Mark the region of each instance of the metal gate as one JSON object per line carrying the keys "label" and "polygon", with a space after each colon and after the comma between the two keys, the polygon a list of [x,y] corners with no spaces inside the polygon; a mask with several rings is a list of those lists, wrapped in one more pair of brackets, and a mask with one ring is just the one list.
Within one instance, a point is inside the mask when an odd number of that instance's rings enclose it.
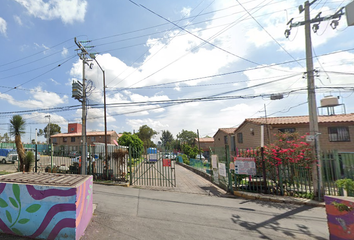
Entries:
{"label": "metal gate", "polygon": [[176,163],[175,156],[171,154],[163,152],[155,152],[142,155],[138,156],[136,152],[130,150],[130,184],[133,185],[147,186],[170,187],[176,187],[176,178],[175,165]]}

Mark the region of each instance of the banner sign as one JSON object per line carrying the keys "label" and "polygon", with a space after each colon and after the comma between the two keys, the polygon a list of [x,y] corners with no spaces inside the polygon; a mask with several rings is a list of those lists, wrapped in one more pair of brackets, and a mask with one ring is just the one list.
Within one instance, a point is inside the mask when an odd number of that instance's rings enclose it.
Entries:
{"label": "banner sign", "polygon": [[163,167],[171,167],[171,159],[163,159]]}
{"label": "banner sign", "polygon": [[255,158],[249,157],[234,157],[235,173],[236,174],[249,175],[253,176],[256,175],[256,169]]}
{"label": "banner sign", "polygon": [[152,162],[157,162],[157,154],[148,154],[149,158],[149,161]]}

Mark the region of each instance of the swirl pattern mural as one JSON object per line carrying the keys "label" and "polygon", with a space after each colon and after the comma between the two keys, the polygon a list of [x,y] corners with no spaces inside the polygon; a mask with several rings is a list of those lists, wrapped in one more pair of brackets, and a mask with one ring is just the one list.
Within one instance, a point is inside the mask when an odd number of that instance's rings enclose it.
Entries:
{"label": "swirl pattern mural", "polygon": [[33,238],[50,239],[79,239],[84,232],[92,216],[92,176],[89,176],[81,185],[74,187],[40,186],[11,183],[0,183],[0,232]]}

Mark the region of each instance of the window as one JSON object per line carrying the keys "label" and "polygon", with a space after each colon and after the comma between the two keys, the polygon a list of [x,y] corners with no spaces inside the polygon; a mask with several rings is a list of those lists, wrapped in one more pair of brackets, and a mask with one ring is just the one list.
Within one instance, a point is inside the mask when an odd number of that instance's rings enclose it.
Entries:
{"label": "window", "polygon": [[280,132],[285,133],[292,133],[296,132],[296,128],[282,128],[277,130]]}
{"label": "window", "polygon": [[57,143],[57,138],[52,138],[52,143]]}
{"label": "window", "polygon": [[239,143],[243,143],[243,134],[242,133],[238,133],[237,136],[237,142]]}
{"label": "window", "polygon": [[63,142],[67,142],[67,137],[64,137],[63,140]]}
{"label": "window", "polygon": [[349,131],[348,127],[330,127],[328,128],[329,140],[331,142],[350,142],[350,138]]}
{"label": "window", "polygon": [[74,128],[71,128],[71,132],[75,130]]}
{"label": "window", "polygon": [[91,138],[92,143],[94,141],[96,141],[94,136],[92,137]]}
{"label": "window", "polygon": [[236,140],[234,134],[231,138],[231,151],[235,152],[236,150],[236,141],[235,143]]}
{"label": "window", "polygon": [[75,137],[71,137],[71,142],[75,142]]}
{"label": "window", "polygon": [[227,145],[228,143],[228,136],[226,136],[228,135],[224,136],[224,144]]}

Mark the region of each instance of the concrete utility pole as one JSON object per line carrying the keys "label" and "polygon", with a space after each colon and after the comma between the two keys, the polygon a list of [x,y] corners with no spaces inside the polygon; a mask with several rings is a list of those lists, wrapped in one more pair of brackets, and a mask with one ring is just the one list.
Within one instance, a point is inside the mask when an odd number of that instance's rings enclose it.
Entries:
{"label": "concrete utility pole", "polygon": [[[87,64],[87,60],[86,55],[88,55],[88,53],[85,48],[81,43],[82,42],[77,42],[76,38],[75,37],[75,41],[76,45],[80,48],[77,50],[81,50],[81,53],[78,53],[79,56],[83,63],[83,72],[82,93],[82,144],[81,169],[81,173],[82,175],[86,175],[86,171],[87,171],[86,167],[87,155],[86,126],[86,87],[85,68],[85,64]],[[87,41],[82,41],[85,42],[89,42]]]}
{"label": "concrete utility pole", "polygon": [[313,147],[314,157],[318,161],[314,161],[312,168],[313,183],[314,193],[318,193],[319,200],[321,200],[321,193],[323,189],[322,182],[322,161],[320,152],[319,133],[317,110],[314,76],[313,59],[312,52],[311,29],[311,24],[314,23],[312,28],[315,33],[319,28],[319,23],[323,21],[332,20],[331,26],[334,30],[338,26],[338,22],[341,17],[344,13],[342,12],[343,8],[339,10],[334,14],[330,16],[324,17],[320,17],[321,11],[314,19],[310,19],[310,6],[318,0],[315,0],[310,3],[307,0],[304,4],[304,8],[301,4],[299,7],[299,11],[301,14],[304,10],[305,18],[303,22],[292,23],[293,18],[289,21],[287,25],[290,25],[290,29],[285,30],[285,37],[288,38],[292,27],[305,26],[305,33],[306,55],[306,64],[307,68],[306,72],[307,76],[308,94],[309,122],[309,131],[314,141]]}

